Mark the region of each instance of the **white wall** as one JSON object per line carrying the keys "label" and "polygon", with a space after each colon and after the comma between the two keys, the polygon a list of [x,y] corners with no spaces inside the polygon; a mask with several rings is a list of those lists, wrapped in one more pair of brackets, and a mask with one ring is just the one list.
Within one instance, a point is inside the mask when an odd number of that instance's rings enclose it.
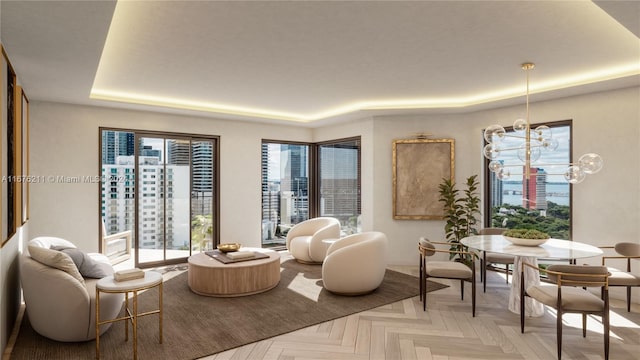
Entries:
{"label": "white wall", "polygon": [[[394,220],[392,216],[392,140],[411,137],[415,132],[431,132],[436,138],[455,138],[455,173],[457,182],[462,183],[469,175],[482,173],[482,129],[491,124],[498,123],[508,126],[525,111],[522,106],[460,114],[433,114],[378,117],[315,129],[248,123],[142,112],[35,102],[31,104],[31,172],[34,176],[55,174],[72,176],[95,175],[98,171],[98,126],[104,126],[219,135],[221,139],[221,241],[236,241],[257,247],[260,242],[261,197],[260,192],[260,144],[262,138],[288,140],[317,141],[362,135],[362,215],[363,230],[378,230],[386,233],[391,243],[389,257],[390,263],[415,265],[417,260],[416,243],[419,236],[444,240],[443,220]],[[531,104],[532,123],[573,119],[573,142],[575,158],[586,152],[597,152],[605,159],[605,169],[574,187],[573,239],[598,246],[623,241],[640,241],[640,107],[640,87],[621,90],[573,97]],[[32,185],[30,236],[51,235],[64,237],[89,250],[98,250],[98,189],[96,184],[66,184],[46,183]],[[591,259],[584,262],[599,263],[599,259]]]}
{"label": "white wall", "polygon": [[240,242],[248,246],[260,246],[261,225],[261,142],[262,138],[305,141],[311,141],[312,129],[297,127],[256,124],[154,113],[40,102],[31,102],[31,134],[31,173],[36,179],[44,176],[45,182],[31,185],[31,212],[30,233],[31,237],[46,235],[66,238],[87,251],[98,251],[99,207],[99,185],[94,183],[67,184],[47,181],[48,176],[94,176],[99,174],[99,126],[122,128],[213,135],[220,135],[220,159],[221,242]]}
{"label": "white wall", "polygon": [[[584,153],[591,152],[599,153],[605,161],[604,169],[597,174],[589,176],[583,183],[573,186],[573,239],[598,246],[623,241],[640,242],[640,139],[640,88],[635,88],[574,97],[531,104],[531,119],[532,123],[573,119],[573,148],[575,160]],[[393,246],[390,261],[394,264],[413,264],[417,261],[416,242],[421,235],[434,240],[444,240],[444,222],[436,220],[392,220],[392,193],[391,154],[393,140],[410,137],[414,132],[428,132],[434,134],[432,138],[455,138],[455,172],[456,182],[462,184],[469,175],[479,174],[482,179],[482,128],[497,123],[508,126],[516,119],[523,116],[524,106],[514,106],[506,108],[464,114],[446,115],[422,115],[378,117],[374,119],[375,153],[374,177],[375,183],[373,216],[375,228],[388,234]],[[601,264],[598,258],[583,261],[587,263]]]}

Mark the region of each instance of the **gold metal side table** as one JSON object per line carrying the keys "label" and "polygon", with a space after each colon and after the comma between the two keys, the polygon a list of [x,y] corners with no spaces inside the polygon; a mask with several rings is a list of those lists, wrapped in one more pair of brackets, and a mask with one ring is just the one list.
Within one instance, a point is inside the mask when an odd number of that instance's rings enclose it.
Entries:
{"label": "gold metal side table", "polygon": [[[99,329],[100,325],[124,320],[126,322],[125,327],[125,341],[128,341],[129,326],[128,322],[132,322],[133,342],[133,359],[137,360],[137,325],[138,317],[154,314],[159,314],[159,343],[162,344],[163,340],[163,334],[162,325],[163,317],[162,312],[163,306],[162,302],[163,292],[163,278],[160,273],[152,271],[146,271],[144,278],[126,281],[118,282],[114,280],[113,276],[106,277],[99,280],[96,285],[96,305],[95,309],[96,329],[96,359],[100,359],[99,338],[100,334]],[[125,308],[126,314],[122,317],[100,321],[100,292],[105,293],[124,293],[125,297]],[[153,288],[158,286],[158,309],[142,313],[138,313],[138,292],[144,290]],[[129,300],[128,296],[131,291],[132,293],[133,310],[129,308]]]}

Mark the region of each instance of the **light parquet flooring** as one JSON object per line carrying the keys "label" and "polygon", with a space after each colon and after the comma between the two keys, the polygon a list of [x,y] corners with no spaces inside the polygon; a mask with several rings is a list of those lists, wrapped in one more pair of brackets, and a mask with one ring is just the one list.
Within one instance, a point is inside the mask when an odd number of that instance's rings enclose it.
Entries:
{"label": "light parquet flooring", "polygon": [[[482,286],[478,283],[476,318],[471,315],[471,293],[469,283],[465,291],[465,301],[460,300],[459,282],[447,282],[450,287],[427,294],[427,311],[423,312],[421,303],[418,296],[367,311],[330,321],[203,358],[207,360],[297,360],[325,359],[338,360],[425,360],[482,359],[534,359],[547,360],[556,358],[556,325],[554,313],[548,308],[543,317],[526,319],[524,335],[520,331],[519,315],[510,312],[507,308],[509,288],[501,274],[488,272],[489,280],[486,293],[482,293]],[[610,360],[640,359],[640,306],[634,305],[631,313],[627,313],[622,301],[612,299],[611,318],[611,345]],[[599,317],[589,317],[587,337],[582,337],[580,315],[564,315],[563,342],[563,360],[578,359],[595,360],[604,358],[602,328]],[[391,267],[395,270],[417,275],[417,267]]]}

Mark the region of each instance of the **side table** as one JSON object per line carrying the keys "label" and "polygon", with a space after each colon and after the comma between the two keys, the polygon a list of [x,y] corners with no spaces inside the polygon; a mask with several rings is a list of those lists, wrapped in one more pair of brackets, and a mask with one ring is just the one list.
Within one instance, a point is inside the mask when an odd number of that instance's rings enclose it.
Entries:
{"label": "side table", "polygon": [[[95,309],[96,329],[96,359],[100,359],[99,338],[99,329],[100,325],[124,320],[126,322],[125,327],[125,341],[128,341],[128,330],[129,326],[128,321],[131,321],[133,334],[133,359],[137,360],[137,323],[138,317],[154,314],[159,314],[159,344],[163,342],[162,317],[163,278],[160,273],[152,271],[146,271],[144,278],[118,282],[114,280],[113,276],[106,277],[99,280],[96,285],[96,304]],[[107,293],[124,293],[125,299],[125,308],[126,314],[122,317],[100,321],[100,292]],[[158,286],[158,309],[142,313],[138,313],[138,292],[144,290],[153,288]],[[128,295],[132,291],[133,310],[129,308],[129,300]]]}

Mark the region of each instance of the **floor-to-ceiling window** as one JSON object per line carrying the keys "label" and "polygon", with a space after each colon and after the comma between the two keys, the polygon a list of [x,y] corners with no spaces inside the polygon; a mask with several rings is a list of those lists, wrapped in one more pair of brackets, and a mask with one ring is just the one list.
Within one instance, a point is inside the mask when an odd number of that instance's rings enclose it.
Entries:
{"label": "floor-to-ceiling window", "polygon": [[112,129],[101,129],[102,174],[101,201],[101,216],[104,222],[104,236],[129,231],[132,235],[136,267],[182,262],[193,252],[211,248],[218,242],[217,167],[218,141],[216,137],[202,137],[184,134],[174,134]]}
{"label": "floor-to-ceiling window", "polygon": [[342,234],[347,235],[360,232],[360,216],[361,212],[360,203],[360,138],[351,138],[318,144],[318,163],[319,167],[318,176],[319,196],[318,200],[319,216],[325,216],[334,217],[340,220]]}
{"label": "floor-to-ceiling window", "polygon": [[287,231],[294,225],[309,218],[309,182],[310,144],[263,142],[262,147],[262,245],[266,247],[280,246],[284,245]]}
{"label": "floor-to-ceiling window", "polygon": [[265,140],[262,145],[262,246],[267,247],[284,246],[288,230],[294,225],[311,217],[324,216],[336,217],[341,221],[343,235],[359,232],[360,200],[360,137],[316,143],[294,143]]}
{"label": "floor-to-ceiling window", "polygon": [[[502,164],[512,174],[501,181],[495,173],[487,170],[488,163],[485,159],[485,226],[490,227],[517,228],[533,228],[549,233],[552,237],[562,239],[571,239],[571,186],[564,178],[564,173],[572,157],[571,146],[571,120],[532,125],[532,128],[542,125],[550,126],[553,138],[558,141],[558,147],[553,151],[540,151],[540,158],[530,167],[530,177],[527,182],[523,180],[524,167],[522,161],[518,158],[517,151],[504,151],[499,160]],[[505,149],[517,149],[523,141],[517,137],[506,137],[501,146]],[[505,128],[508,134],[514,134],[513,127]]]}

